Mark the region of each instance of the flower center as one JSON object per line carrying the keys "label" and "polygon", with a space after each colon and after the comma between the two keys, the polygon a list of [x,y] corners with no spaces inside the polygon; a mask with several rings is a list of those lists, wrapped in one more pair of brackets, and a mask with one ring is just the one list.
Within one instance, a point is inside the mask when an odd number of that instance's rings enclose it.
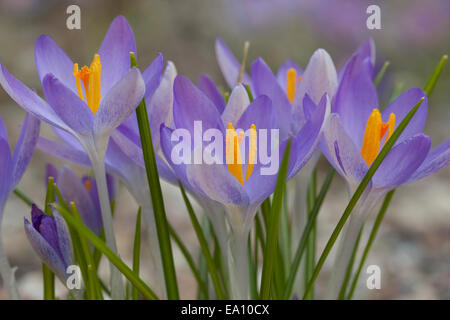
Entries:
{"label": "flower center", "polygon": [[[100,92],[101,86],[101,65],[100,58],[99,54],[95,54],[94,58],[90,66],[91,67],[84,66],[79,70],[78,62],[74,64],[74,72],[73,74],[76,79],[76,83],[78,94],[81,100],[85,101],[93,113],[95,115],[99,107],[101,96]],[[81,85],[81,81],[83,83],[84,91],[84,96],[83,94],[83,90]]]}
{"label": "flower center", "polygon": [[240,145],[243,140],[244,132],[240,131],[238,135],[231,122],[229,123],[226,131],[226,139],[225,143],[226,149],[226,161],[228,169],[233,176],[243,185],[250,177],[253,171],[253,168],[256,161],[257,141],[257,132],[254,123],[249,130],[249,152],[248,161],[245,180],[243,178],[243,172],[242,163],[243,165],[241,154]]}
{"label": "flower center", "polygon": [[387,122],[383,123],[380,111],[378,109],[374,109],[369,118],[367,122],[362,145],[361,150],[361,154],[369,167],[371,165],[378,155],[381,146],[381,142],[387,131],[387,134],[383,144],[384,145],[392,135],[394,131],[395,125],[395,114],[391,113]]}
{"label": "flower center", "polygon": [[302,77],[300,74],[297,78],[297,72],[294,68],[290,68],[287,72],[287,82],[286,91],[288,98],[289,99],[291,103],[293,103],[295,98],[296,93],[296,89],[297,83],[301,82]]}

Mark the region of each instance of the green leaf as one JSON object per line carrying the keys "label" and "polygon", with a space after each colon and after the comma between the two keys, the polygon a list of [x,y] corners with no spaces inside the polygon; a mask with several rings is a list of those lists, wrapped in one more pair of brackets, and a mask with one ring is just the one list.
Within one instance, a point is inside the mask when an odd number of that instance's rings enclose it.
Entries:
{"label": "green leaf", "polygon": [[69,225],[75,229],[79,234],[81,236],[87,239],[94,247],[98,248],[123,275],[131,282],[146,299],[153,300],[157,300],[159,299],[152,289],[146,285],[144,281],[137,275],[110,249],[107,246],[104,241],[97,236],[78,219],[72,216],[62,205],[56,204],[55,207],[60,213]]}
{"label": "green leaf", "polygon": [[31,206],[34,202],[28,197],[20,190],[17,187],[14,191],[15,194],[23,201],[28,205]]}
{"label": "green leaf", "polygon": [[[151,133],[146,105],[144,98],[139,105],[136,110],[138,124],[142,147],[145,165],[152,203],[161,254],[162,263],[168,299],[171,300],[179,300],[179,294],[175,267],[170,239],[168,223],[165,210],[164,203],[153,146]],[[138,67],[134,52],[130,52],[130,61],[131,67]]]}
{"label": "green leaf", "polygon": [[375,88],[376,86],[377,88],[379,84],[383,78],[388,67],[389,67],[390,63],[389,61],[386,61],[383,65],[376,77],[374,81]]}
{"label": "green leaf", "polygon": [[[135,274],[139,276],[140,269],[140,265],[141,233],[141,206],[139,206],[136,222],[135,233],[133,249],[133,270]],[[135,300],[139,300],[139,295],[138,290],[134,285],[132,288],[132,299]]]}
{"label": "green leaf", "polygon": [[313,208],[310,214],[308,215],[309,217],[307,224],[303,232],[293,260],[287,282],[285,288],[284,295],[284,299],[291,299],[292,291],[294,283],[304,250],[305,250],[309,236],[313,229],[316,220],[323,202],[331,184],[335,174],[335,170],[332,168],[330,168],[316,200],[315,201]]}
{"label": "green leaf", "polygon": [[218,299],[221,300],[225,299],[224,293],[220,283],[219,276],[216,266],[210,252],[208,244],[204,235],[200,224],[197,218],[183,187],[179,181],[179,186],[189,214],[193,227],[200,244],[203,255],[205,259],[206,265],[209,273]]}
{"label": "green leaf", "polygon": [[[44,300],[55,300],[56,296],[55,295],[55,275],[45,263],[42,264],[43,279],[44,293],[43,291]],[[54,178],[49,176],[48,180],[45,200],[44,211],[48,216],[53,216],[51,208],[49,204],[55,202],[55,194],[53,186],[54,182]]]}
{"label": "green leaf", "polygon": [[395,191],[395,189],[389,192],[386,196],[380,209],[378,213],[367,243],[360,261],[359,265],[352,282],[349,293],[347,297],[350,300],[353,296],[359,277],[365,262],[378,231],[385,214],[393,196]]}
{"label": "green leaf", "polygon": [[442,72],[443,68],[445,64],[448,59],[448,55],[443,55],[440,61],[434,70],[424,87],[424,89],[425,93],[429,96],[432,92]]}
{"label": "green leaf", "polygon": [[337,299],[342,300],[345,298],[345,294],[347,290],[347,286],[349,281],[351,277],[352,272],[355,258],[358,250],[359,244],[364,227],[364,224],[361,228],[356,240],[350,259],[349,263],[348,263],[344,279]]}
{"label": "green leaf", "polygon": [[375,160],[372,164],[361,182],[352,197],[339,221],[327,243],[318,261],[310,281],[305,290],[303,298],[307,298],[314,285],[316,279],[320,272],[323,265],[347,220],[350,214],[366,188],[370,182],[373,176],[403,131],[417,111],[424,99],[424,97],[419,100],[419,101],[408,113],[395,130],[390,139],[387,141]]}
{"label": "green leaf", "polygon": [[[317,225],[314,221],[310,236],[308,237],[306,251],[305,274],[305,286],[306,286],[310,278],[315,265],[316,253],[315,255],[316,247],[316,225]],[[308,219],[311,219],[312,214],[312,209],[316,200],[316,190],[317,170],[314,168],[308,188],[307,193],[307,207]],[[307,299],[314,299],[314,287]]]}
{"label": "green leaf", "polygon": [[290,150],[291,148],[292,139],[290,138],[287,144],[285,152],[278,175],[271,208],[270,217],[268,217],[270,222],[268,226],[267,237],[264,255],[261,284],[260,295],[261,299],[266,300],[269,298],[273,273],[274,261],[277,257],[277,249],[279,229],[284,187],[282,186],[285,184],[288,170]]}

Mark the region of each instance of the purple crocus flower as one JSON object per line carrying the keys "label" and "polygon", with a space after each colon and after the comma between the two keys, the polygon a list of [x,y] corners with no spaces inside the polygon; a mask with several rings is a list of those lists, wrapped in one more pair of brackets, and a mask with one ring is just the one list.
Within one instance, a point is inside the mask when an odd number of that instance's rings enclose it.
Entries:
{"label": "purple crocus flower", "polygon": [[[89,176],[83,176],[80,180],[69,167],[63,166],[59,171],[51,164],[46,164],[46,177],[53,177],[63,198],[67,203],[74,202],[79,212],[81,218],[85,225],[98,235],[102,229],[102,222],[100,205],[96,180]],[[107,182],[110,203],[115,197],[115,181],[113,176],[108,173],[106,178]]]}
{"label": "purple crocus flower", "polygon": [[[144,95],[146,89],[143,77],[138,69],[130,67],[130,52],[137,52],[133,33],[125,18],[119,15],[112,23],[101,45],[90,66],[79,68],[49,36],[42,36],[36,41],[35,52],[36,66],[47,102],[11,75],[4,66],[0,64],[0,83],[8,94],[23,108],[37,117],[53,126],[66,131],[76,138],[86,151],[90,159],[98,185],[106,241],[110,249],[117,253],[117,249],[113,227],[105,177],[104,159],[110,135],[124,120],[132,114]],[[111,278],[113,298],[121,298],[124,294],[124,288],[119,271],[111,264]]]}
{"label": "purple crocus flower", "polygon": [[409,89],[397,98],[383,111],[379,111],[379,106],[377,93],[369,73],[360,70],[370,67],[368,60],[362,63],[356,54],[345,67],[332,108],[332,113],[328,119],[321,145],[322,152],[338,173],[346,179],[350,195],[354,192],[385,143],[390,137],[395,129],[409,111],[421,98],[425,98],[419,109],[380,166],[373,177],[359,206],[358,210],[351,217],[348,230],[343,239],[343,244],[335,266],[335,271],[331,283],[330,293],[334,296],[338,292],[354,242],[362,225],[378,200],[390,190],[425,177],[449,165],[450,161],[450,139],[430,152],[431,139],[422,133],[425,123],[428,109],[426,95],[421,89]]}
{"label": "purple crocus flower", "polygon": [[73,265],[73,260],[72,246],[68,229],[64,220],[55,209],[52,216],[47,215],[33,203],[31,210],[31,224],[28,219],[24,218],[24,225],[26,234],[31,245],[40,258],[58,277],[65,285],[68,275],[66,271],[68,266]]}
{"label": "purple crocus flower", "polygon": [[[19,182],[26,169],[32,157],[37,140],[39,136],[40,126],[40,121],[31,115],[27,114],[24,121],[20,135],[15,147],[13,154],[11,154],[7,132],[2,120],[0,116],[0,208],[0,230],[3,215],[3,211],[8,197]],[[10,265],[3,246],[0,232],[0,273],[4,284],[11,299],[18,299],[19,296],[15,284],[14,271]]]}

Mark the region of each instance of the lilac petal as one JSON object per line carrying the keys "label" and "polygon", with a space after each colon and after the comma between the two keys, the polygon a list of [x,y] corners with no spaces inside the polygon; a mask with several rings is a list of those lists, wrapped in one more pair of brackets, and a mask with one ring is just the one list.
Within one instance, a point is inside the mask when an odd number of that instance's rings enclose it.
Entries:
{"label": "lilac petal", "polygon": [[28,165],[32,157],[37,141],[39,137],[40,127],[40,120],[27,113],[22,128],[21,133],[15,147],[12,159],[13,169],[12,167],[13,183],[14,186],[18,184]]}
{"label": "lilac petal", "polygon": [[9,73],[7,69],[2,65],[0,63],[0,83],[4,89],[12,99],[24,109],[39,119],[50,124],[50,125],[58,127],[64,130],[70,130],[68,126],[64,123],[47,102],[46,102],[33,91],[31,90]]}
{"label": "lilac petal", "polygon": [[42,261],[46,263],[47,265],[60,279],[65,280],[67,275],[65,262],[55,249],[49,245],[49,244],[42,236],[31,224],[25,217],[24,219],[24,225],[26,234],[29,241],[31,245]]}
{"label": "lilac petal", "polygon": [[374,40],[370,38],[363,43],[361,45],[357,50],[352,56],[344,65],[339,71],[338,77],[339,79],[339,83],[342,79],[342,77],[351,60],[356,57],[357,61],[358,64],[362,64],[364,61],[368,60],[370,64],[371,75],[373,78],[373,68],[375,65],[375,45]]}
{"label": "lilac petal", "polygon": [[52,74],[68,88],[77,93],[76,83],[74,75],[74,64],[70,58],[66,54],[55,42],[52,38],[46,35],[43,35],[37,39],[35,46],[35,58],[36,66],[41,82],[43,82],[46,75],[48,74]]}
{"label": "lilac petal", "polygon": [[186,166],[186,172],[188,180],[193,187],[199,190],[210,198],[223,204],[233,204],[241,206],[247,206],[249,203],[249,199],[244,188],[232,174],[227,169],[226,165],[220,164],[190,164]]}
{"label": "lilac petal", "polygon": [[62,257],[62,255],[59,249],[58,240],[57,229],[56,224],[54,218],[46,214],[41,210],[34,204],[32,204],[31,215],[33,228],[37,230],[48,243],[52,248],[54,248],[57,253]]}
{"label": "lilac petal", "polygon": [[44,93],[49,103],[58,116],[75,132],[83,136],[88,136],[92,134],[93,130],[94,117],[92,112],[86,103],[82,100],[72,91],[65,86],[52,74],[48,74],[43,81],[43,85]]}
{"label": "lilac petal", "polygon": [[218,129],[222,132],[224,132],[224,127],[219,113],[217,109],[208,97],[191,83],[188,79],[182,76],[177,76],[174,83],[174,108],[173,112],[174,116],[174,121],[176,128],[184,128],[188,130],[193,134],[194,132],[194,121],[201,121],[203,131],[212,128]]}
{"label": "lilac petal", "polygon": [[102,227],[102,218],[96,210],[91,198],[86,187],[82,183],[80,179],[67,167],[62,167],[59,173],[57,181],[57,185],[65,201],[69,202],[73,201],[76,205],[83,222],[95,233],[98,235]]}
{"label": "lilac petal", "polygon": [[286,94],[278,83],[272,72],[265,62],[260,57],[251,65],[251,74],[253,83],[253,87],[256,93],[256,96],[263,95],[267,95],[271,100],[276,110],[278,121],[278,126],[280,129],[280,139],[283,140],[288,134],[290,130],[291,114],[291,104]]}
{"label": "lilac petal", "polygon": [[369,59],[362,64],[358,64],[356,55],[349,63],[343,76],[334,100],[334,112],[339,114],[341,122],[347,133],[353,140],[357,148],[361,147],[367,121],[374,108],[378,108],[378,96],[369,71]]}
{"label": "lilac petal", "polygon": [[[219,37],[216,41],[215,46],[216,55],[219,66],[226,81],[229,87],[232,88],[237,84],[237,82],[241,67],[241,65],[234,56],[232,52],[222,40]],[[247,84],[251,82],[249,76],[244,72],[243,82]]]}
{"label": "lilac petal", "polygon": [[[153,97],[150,102],[148,111],[153,144],[156,152],[160,150],[160,127],[163,123],[170,127],[173,121],[173,85],[177,72],[174,64],[169,60],[167,66],[159,86],[156,90]],[[135,127],[137,127],[137,121],[136,123]]]}
{"label": "lilac petal", "polygon": [[0,115],[0,139],[2,139],[6,141],[8,144],[8,136],[6,128]]}
{"label": "lilac petal", "polygon": [[299,129],[303,121],[301,121],[303,110],[303,100],[306,94],[307,94],[312,101],[316,104],[318,104],[325,93],[332,99],[336,92],[338,85],[337,75],[335,67],[331,57],[324,49],[319,49],[314,52],[311,58],[302,77],[301,81],[297,87],[296,96],[293,105],[293,110],[295,119],[300,119],[300,126],[294,124],[294,132],[298,132]]}
{"label": "lilac petal", "polygon": [[53,132],[57,135],[59,139],[60,139],[66,144],[77,150],[83,151],[84,153],[84,149],[77,138],[73,135],[64,130],[54,127],[52,127]]}
{"label": "lilac petal", "polygon": [[409,179],[416,170],[424,161],[429,151],[431,144],[431,139],[427,136],[423,134],[418,134],[399,143],[393,147],[379,167],[372,179],[375,187],[384,188],[394,188],[402,184]]}
{"label": "lilac petal", "polygon": [[222,114],[224,110],[225,106],[225,102],[221,94],[214,83],[207,75],[203,74],[200,77],[198,84],[198,88],[212,101],[217,108],[220,114]]}
{"label": "lilac petal", "polygon": [[303,71],[301,69],[295,62],[291,60],[286,60],[278,70],[276,76],[278,82],[283,90],[284,91],[286,92],[287,84],[287,70],[292,69],[296,70],[297,76],[298,76],[302,75]]}
{"label": "lilac petal", "polygon": [[337,114],[331,114],[329,117],[324,130],[323,139],[321,142],[321,150],[332,166],[351,184],[358,184],[362,180],[368,169],[368,167],[361,155],[360,152],[341,124],[340,116]]}
{"label": "lilac petal", "polygon": [[111,88],[106,96],[102,99],[98,110],[94,118],[94,125],[96,134],[103,134],[108,135],[124,121],[136,108],[141,101],[145,93],[145,85],[141,75],[138,69],[132,67],[122,79]]}
{"label": "lilac petal", "polygon": [[427,98],[425,92],[421,89],[409,89],[403,93],[392,102],[382,113],[383,122],[387,122],[391,113],[395,113],[395,128],[397,128],[399,124],[413,107],[417,104],[422,97],[425,98],[414,116],[408,124],[400,137],[399,136],[398,143],[418,133],[422,132],[426,121],[428,111]]}
{"label": "lilac petal", "polygon": [[58,176],[58,171],[56,167],[52,164],[51,163],[47,163],[45,167],[45,175],[46,179],[45,180],[45,184],[49,183],[48,182],[48,180],[51,176],[55,182]]}
{"label": "lilac petal", "polygon": [[2,168],[0,171],[0,218],[1,220],[2,211],[4,203],[9,194],[12,190],[12,179],[11,168],[12,164],[10,148],[8,144],[4,139],[0,139],[0,168]]}
{"label": "lilac petal", "polygon": [[320,142],[325,125],[330,112],[331,106],[330,100],[327,94],[324,95],[319,104],[311,113],[308,118],[308,120],[299,132],[293,137],[291,150],[292,150],[290,157],[290,165],[288,171],[288,180],[295,176],[306,164],[311,158],[315,152]]}
{"label": "lilac petal", "polygon": [[164,56],[160,53],[158,55],[142,74],[146,89],[145,92],[145,97],[146,101],[151,101],[156,89],[157,89],[160,84],[162,78],[162,74],[164,66]]}
{"label": "lilac petal", "polygon": [[98,52],[100,56],[102,66],[101,75],[101,92],[102,96],[106,96],[111,88],[123,78],[130,68],[130,52],[134,52],[136,55],[136,46],[133,32],[124,16],[118,16],[112,22],[105,36]]}
{"label": "lilac petal", "polygon": [[91,164],[89,158],[85,152],[76,149],[69,145],[48,139],[43,137],[39,137],[37,144],[37,148],[42,151],[48,154],[71,162],[77,164],[85,166],[90,166]]}
{"label": "lilac petal", "polygon": [[232,123],[234,127],[237,122],[250,103],[249,97],[247,92],[243,85],[239,84],[234,87],[231,93],[226,106],[222,114],[223,123],[225,127],[230,123]]}
{"label": "lilac petal", "polygon": [[246,130],[250,128],[253,123],[257,130],[264,129],[269,129],[276,128],[276,116],[271,100],[266,96],[263,95],[258,97],[248,106],[239,119],[237,123],[235,128],[238,129]]}
{"label": "lilac petal", "polygon": [[57,210],[52,209],[53,216],[55,221],[57,231],[58,241],[59,250],[62,255],[64,261],[67,266],[73,264],[73,259],[72,244],[68,228],[66,223]]}
{"label": "lilac petal", "polygon": [[440,170],[446,167],[450,164],[450,138],[445,141],[437,147],[430,151],[425,159],[418,169],[414,172],[408,181],[410,183],[419,180],[439,171]]}
{"label": "lilac petal", "polygon": [[176,178],[188,189],[193,189],[189,182],[187,177],[186,170],[186,164],[182,163],[178,164],[173,163],[171,155],[173,147],[178,142],[172,142],[171,138],[173,130],[162,124],[160,129],[161,143],[161,149],[163,153],[166,160],[174,171]]}

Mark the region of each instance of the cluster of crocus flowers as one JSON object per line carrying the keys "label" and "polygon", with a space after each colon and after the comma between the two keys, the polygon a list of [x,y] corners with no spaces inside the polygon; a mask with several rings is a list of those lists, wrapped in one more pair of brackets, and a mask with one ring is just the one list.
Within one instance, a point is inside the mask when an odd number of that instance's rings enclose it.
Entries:
{"label": "cluster of crocus flowers", "polygon": [[[374,50],[372,41],[366,41],[338,71],[328,53],[322,49],[315,51],[304,71],[291,60],[286,61],[275,74],[261,57],[252,62],[248,75],[222,40],[216,41],[216,53],[219,65],[231,91],[223,93],[208,76],[202,75],[196,85],[176,71],[174,64],[169,61],[164,71],[164,58],[160,53],[142,74],[136,67],[130,67],[130,53],[136,53],[134,36],[125,18],[117,17],[112,23],[100,47],[88,67],[73,63],[48,35],[38,38],[35,49],[36,66],[42,83],[45,100],[14,77],[0,63],[0,83],[8,94],[28,113],[13,156],[10,151],[6,131],[0,119],[0,163],[5,170],[0,171],[0,222],[5,202],[24,172],[36,144],[40,150],[73,163],[92,168],[95,176],[77,177],[66,165],[59,170],[50,164],[46,168],[46,177],[53,177],[64,202],[75,204],[82,222],[95,234],[100,235],[103,229],[107,246],[117,254],[110,204],[115,197],[113,174],[121,179],[141,206],[149,228],[151,252],[160,281],[167,275],[162,267],[157,234],[149,190],[138,117],[134,112],[140,100],[146,102],[158,176],[173,184],[181,184],[199,203],[207,214],[218,240],[225,277],[224,287],[234,299],[249,299],[249,234],[262,203],[274,193],[282,160],[289,143],[291,148],[287,166],[287,180],[294,179],[309,161],[314,166],[321,152],[339,174],[345,178],[349,191],[353,193],[386,143],[409,110],[423,97],[423,103],[373,177],[356,212],[352,217],[336,262],[331,282],[331,294],[336,295],[356,237],[370,210],[386,192],[401,185],[418,180],[447,166],[450,162],[450,139],[430,152],[431,139],[422,133],[427,113],[427,101],[423,90],[411,89],[402,94],[382,111],[374,84]],[[31,245],[41,259],[64,283],[67,279],[67,267],[74,263],[71,240],[65,222],[55,209],[42,211],[35,205],[31,206],[31,222],[25,218],[25,230]],[[12,298],[17,297],[13,272],[4,253],[0,237],[0,272]],[[111,265],[111,298],[124,298],[122,275]],[[39,119],[50,124],[61,142],[39,137]],[[300,235],[293,237],[295,246]],[[294,214],[291,223],[298,224]],[[304,193],[297,197],[305,201]]]}

